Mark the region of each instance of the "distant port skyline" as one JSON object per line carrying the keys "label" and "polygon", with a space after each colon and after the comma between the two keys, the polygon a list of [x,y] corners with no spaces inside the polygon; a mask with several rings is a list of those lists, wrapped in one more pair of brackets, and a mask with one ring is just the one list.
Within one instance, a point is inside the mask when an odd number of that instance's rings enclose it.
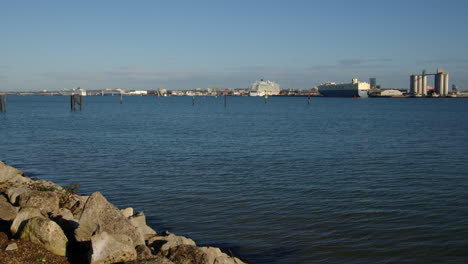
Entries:
{"label": "distant port skyline", "polygon": [[63,2],[43,1],[35,3],[5,2],[2,6],[0,34],[3,40],[0,44],[0,92],[58,90],[80,87],[90,90],[117,88],[125,90],[146,90],[160,88],[171,90],[186,90],[198,88],[246,88],[253,82],[260,79],[271,80],[291,89],[309,89],[327,81],[348,82],[352,77],[365,81],[375,77],[382,88],[409,88],[409,76],[422,69],[433,71],[440,66],[450,73],[450,85],[454,84],[463,89],[468,89],[468,35],[464,33],[468,24],[465,19],[468,2],[451,0],[442,3],[434,0],[396,1],[351,1],[335,0],[324,2],[296,0],[288,1],[202,1],[162,2],[142,1],[137,4],[122,2]]}

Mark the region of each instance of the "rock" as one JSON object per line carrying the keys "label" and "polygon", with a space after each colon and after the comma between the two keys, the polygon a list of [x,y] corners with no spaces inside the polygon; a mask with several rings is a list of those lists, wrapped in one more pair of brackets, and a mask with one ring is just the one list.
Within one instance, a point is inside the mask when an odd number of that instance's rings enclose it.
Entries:
{"label": "rock", "polygon": [[137,255],[137,260],[149,259],[154,257],[154,255],[152,255],[150,248],[144,245],[139,245],[135,248]]}
{"label": "rock", "polygon": [[0,201],[9,202],[9,201],[5,193],[0,193]]}
{"label": "rock", "polygon": [[29,219],[39,216],[43,216],[41,212],[38,208],[21,208],[10,227],[10,230],[13,236],[14,236],[23,229]]}
{"label": "rock", "polygon": [[33,180],[29,183],[30,189],[41,191],[51,191],[56,192],[65,190],[60,186],[55,184],[55,183],[43,180]]}
{"label": "rock", "polygon": [[52,219],[61,218],[67,220],[73,220],[74,218],[74,217],[71,211],[65,208],[58,208],[49,213],[50,218]]}
{"label": "rock", "polygon": [[49,213],[49,217],[59,225],[62,229],[69,240],[69,241],[73,241],[74,237],[74,232],[79,225],[79,223],[75,220],[73,215],[70,210],[69,210],[65,208],[59,208]]}
{"label": "rock", "polygon": [[136,260],[122,263],[125,264],[173,264],[175,263],[166,258],[159,256],[153,256],[152,258],[143,260]]}
{"label": "rock", "polygon": [[5,250],[5,251],[9,251],[18,249],[18,247],[16,243],[12,243],[8,244]]}
{"label": "rock", "polygon": [[245,264],[239,259],[234,257],[230,257],[230,256],[222,252],[219,248],[213,247],[199,247],[199,249],[205,253],[207,257],[207,264]]}
{"label": "rock", "polygon": [[190,264],[194,263],[201,264],[208,264],[208,258],[206,254],[201,250],[197,247],[192,245],[179,245],[181,246],[173,247],[166,251],[162,252],[163,256],[167,258],[173,262],[179,264]]}
{"label": "rock", "polygon": [[137,256],[137,252],[133,246],[132,239],[126,235],[116,234],[109,234],[106,232],[101,232],[100,234],[94,235],[91,239],[92,247],[91,264],[103,264],[120,262],[136,260]]}
{"label": "rock", "polygon": [[90,241],[93,234],[102,232],[106,232],[109,234],[124,234],[131,238],[133,242],[133,247],[140,245],[146,245],[141,234],[121,212],[115,206],[108,202],[102,194],[98,192],[94,192],[88,199],[85,205],[81,216],[79,220],[79,225],[75,232],[75,237],[78,242],[86,241]]}
{"label": "rock", "polygon": [[59,200],[58,196],[55,192],[49,191],[32,191],[28,192],[25,192],[19,195],[18,202],[21,207],[31,207],[38,208],[43,212],[47,213],[59,208]]}
{"label": "rock", "polygon": [[213,264],[218,257],[229,257],[218,248],[212,247],[199,247],[199,249],[207,255],[207,263],[212,264]]}
{"label": "rock", "polygon": [[161,235],[157,235],[152,237],[148,239],[147,243],[152,249],[154,254],[158,253],[160,251],[166,251],[172,248],[176,247],[180,245],[187,245],[196,246],[195,242],[191,239],[181,236],[177,236],[171,233],[167,232],[167,233]]}
{"label": "rock", "polygon": [[133,226],[137,227],[138,231],[141,233],[142,237],[146,240],[151,237],[157,234],[156,231],[149,227],[146,223],[146,218],[143,212],[139,212],[135,215],[130,217],[129,219]]}
{"label": "rock", "polygon": [[14,220],[18,212],[18,209],[7,202],[2,200],[0,200],[0,220],[9,221],[10,221]]}
{"label": "rock", "polygon": [[73,194],[66,197],[63,204],[62,203],[61,207],[69,209],[73,214],[76,220],[80,218],[85,205],[89,196],[85,196]]}
{"label": "rock", "polygon": [[48,250],[57,255],[62,256],[66,256],[66,249],[68,240],[59,225],[52,221],[44,217],[34,217],[29,219],[20,235],[20,239],[24,240],[28,240],[33,242],[44,246]]}
{"label": "rock", "polygon": [[26,182],[30,179],[24,177],[24,176],[23,172],[16,169],[0,161],[0,183],[5,182],[16,182],[21,183]]}
{"label": "rock", "polygon": [[134,211],[132,207],[127,207],[129,208],[121,209],[122,214],[126,217],[128,218],[129,217],[133,215],[134,213]]}
{"label": "rock", "polygon": [[178,245],[180,246],[173,247],[167,250],[159,252],[159,254],[167,258],[173,262],[179,264],[199,263],[200,264],[246,264],[237,258],[231,257],[224,253],[218,248],[212,247],[198,247],[191,245]]}
{"label": "rock", "polygon": [[9,188],[6,193],[11,204],[16,205],[18,205],[18,197],[22,194],[31,191],[31,189],[23,187],[15,187],[13,188]]}

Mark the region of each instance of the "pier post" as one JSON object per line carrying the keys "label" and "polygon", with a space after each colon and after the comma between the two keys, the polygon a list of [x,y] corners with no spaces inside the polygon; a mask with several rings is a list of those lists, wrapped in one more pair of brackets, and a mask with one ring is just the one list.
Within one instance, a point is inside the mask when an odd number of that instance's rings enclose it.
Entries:
{"label": "pier post", "polygon": [[264,103],[267,104],[268,100],[268,95],[265,95],[264,98]]}
{"label": "pier post", "polygon": [[0,112],[6,112],[6,95],[0,95]]}
{"label": "pier post", "polygon": [[192,105],[195,105],[195,96],[192,96]]}
{"label": "pier post", "polygon": [[311,97],[309,93],[308,98],[308,104],[310,104]]}
{"label": "pier post", "polygon": [[76,111],[76,104],[78,104],[80,108],[80,112],[82,109],[82,96],[80,95],[71,95],[71,109],[72,111]]}
{"label": "pier post", "polygon": [[121,94],[120,99],[120,104],[123,104],[123,96],[121,93],[120,96]]}

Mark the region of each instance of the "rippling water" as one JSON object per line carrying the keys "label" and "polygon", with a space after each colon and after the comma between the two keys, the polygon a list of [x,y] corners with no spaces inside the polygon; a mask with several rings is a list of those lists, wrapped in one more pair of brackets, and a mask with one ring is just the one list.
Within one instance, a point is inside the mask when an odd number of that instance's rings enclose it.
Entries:
{"label": "rippling water", "polygon": [[468,99],[382,99],[312,98],[310,106],[305,98],[270,98],[266,105],[262,98],[228,97],[227,108],[223,98],[197,97],[194,106],[190,97],[159,98],[151,97],[125,97],[122,105],[119,97],[84,97],[84,109],[80,112],[69,112],[69,97],[12,97],[8,99],[8,113],[0,113],[0,159],[23,170],[29,175],[52,181],[62,185],[79,182],[83,193],[102,192],[112,202],[122,208],[130,206],[146,213],[149,223],[159,231],[166,230],[193,238],[198,244],[224,247],[256,263],[468,263]]}

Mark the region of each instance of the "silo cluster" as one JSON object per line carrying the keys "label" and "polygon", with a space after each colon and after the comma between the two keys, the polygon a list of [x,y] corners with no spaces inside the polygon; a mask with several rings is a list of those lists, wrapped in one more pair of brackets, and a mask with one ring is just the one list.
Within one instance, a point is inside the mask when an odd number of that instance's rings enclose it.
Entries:
{"label": "silo cluster", "polygon": [[414,96],[428,96],[427,81],[427,75],[435,75],[434,84],[434,91],[430,93],[433,96],[448,96],[449,90],[449,77],[447,72],[442,68],[438,68],[436,73],[426,74],[425,70],[421,75],[410,75],[410,93]]}
{"label": "silo cluster", "polygon": [[427,76],[425,75],[411,75],[410,78],[410,93],[416,96],[426,96],[427,94]]}
{"label": "silo cluster", "polygon": [[446,96],[448,95],[449,83],[449,78],[448,73],[444,72],[443,69],[438,69],[436,74],[435,75],[435,92],[441,96]]}

